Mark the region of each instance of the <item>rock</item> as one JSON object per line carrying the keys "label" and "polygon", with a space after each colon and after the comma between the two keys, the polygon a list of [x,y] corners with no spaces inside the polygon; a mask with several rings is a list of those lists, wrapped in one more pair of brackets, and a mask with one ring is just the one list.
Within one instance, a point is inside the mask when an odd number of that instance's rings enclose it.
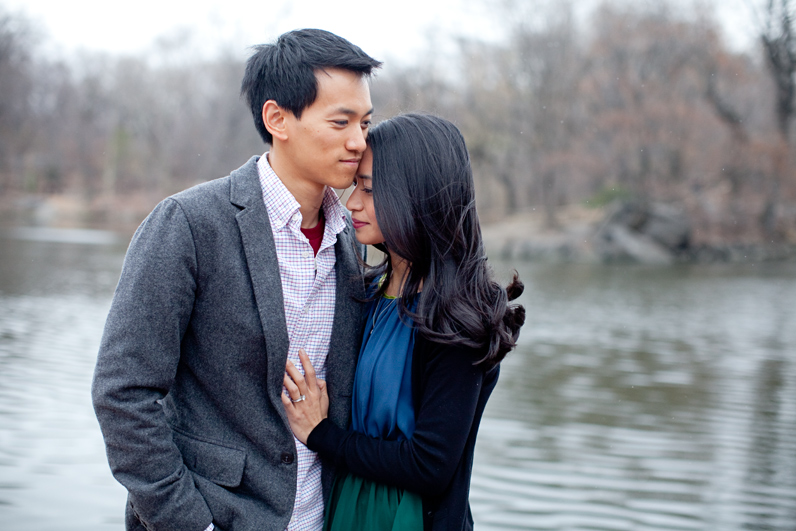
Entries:
{"label": "rock", "polygon": [[615,223],[608,223],[602,227],[593,240],[594,249],[604,262],[635,262],[644,264],[659,265],[671,264],[674,260],[673,253],[649,236],[632,230],[625,226]]}
{"label": "rock", "polygon": [[688,218],[681,210],[674,206],[661,203],[631,202],[618,204],[608,211],[606,222],[625,226],[635,232],[647,235],[664,247],[674,252],[687,248],[690,240],[691,227]]}
{"label": "rock", "polygon": [[596,231],[592,239],[594,250],[603,262],[628,261],[649,264],[670,264],[689,247],[691,228],[687,217],[678,209],[669,205],[657,203],[629,202],[618,204],[609,210],[603,223]]}
{"label": "rock", "polygon": [[658,203],[653,203],[650,208],[646,224],[642,228],[641,232],[648,235],[653,239],[671,251],[678,252],[688,248],[690,244],[691,226],[687,216],[681,211],[675,207]]}

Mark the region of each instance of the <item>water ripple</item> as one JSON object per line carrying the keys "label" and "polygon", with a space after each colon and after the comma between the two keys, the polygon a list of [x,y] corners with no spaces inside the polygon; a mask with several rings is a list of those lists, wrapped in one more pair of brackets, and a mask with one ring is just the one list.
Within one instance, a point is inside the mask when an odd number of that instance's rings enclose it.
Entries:
{"label": "water ripple", "polygon": [[479,435],[470,496],[478,529],[709,530],[759,529],[792,531],[796,516],[796,308],[796,267],[785,265],[771,269],[676,269],[663,271],[640,268],[548,268],[530,265],[519,271],[529,287],[522,299],[530,315],[517,352],[508,357]]}
{"label": "water ripple", "polygon": [[[470,499],[477,530],[708,531],[794,531],[796,510],[796,265],[666,269],[518,266],[528,288],[522,299],[529,317],[518,348],[504,363],[499,384],[487,407],[477,443]],[[8,240],[0,254],[0,450],[0,513],[4,529],[113,531],[123,527],[124,489],[111,478],[88,392],[100,335],[121,261],[123,249]]]}

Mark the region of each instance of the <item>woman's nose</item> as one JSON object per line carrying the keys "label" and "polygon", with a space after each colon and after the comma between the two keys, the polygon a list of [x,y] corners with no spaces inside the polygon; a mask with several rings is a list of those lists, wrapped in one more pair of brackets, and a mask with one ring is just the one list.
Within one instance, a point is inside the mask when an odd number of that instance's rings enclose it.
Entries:
{"label": "woman's nose", "polygon": [[351,211],[357,211],[361,210],[361,201],[359,197],[359,190],[355,187],[348,199],[346,203],[346,208]]}

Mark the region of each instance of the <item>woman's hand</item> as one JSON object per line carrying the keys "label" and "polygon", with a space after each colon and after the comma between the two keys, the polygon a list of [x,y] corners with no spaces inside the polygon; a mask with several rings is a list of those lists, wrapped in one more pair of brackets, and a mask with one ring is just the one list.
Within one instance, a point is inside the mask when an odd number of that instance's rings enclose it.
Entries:
{"label": "woman's hand", "polygon": [[329,401],[325,381],[317,379],[314,369],[305,350],[299,349],[299,355],[304,371],[304,375],[301,374],[291,361],[287,361],[284,383],[288,393],[283,393],[281,397],[291,427],[297,439],[305,444],[311,432],[323,419],[327,418]]}

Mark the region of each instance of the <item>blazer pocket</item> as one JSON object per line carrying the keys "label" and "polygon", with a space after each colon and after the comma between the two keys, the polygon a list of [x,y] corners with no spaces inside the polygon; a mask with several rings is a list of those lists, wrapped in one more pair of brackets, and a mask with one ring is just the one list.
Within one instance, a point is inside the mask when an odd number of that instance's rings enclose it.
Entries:
{"label": "blazer pocket", "polygon": [[181,453],[186,467],[194,473],[206,478],[222,487],[236,487],[240,485],[245,467],[246,455],[245,451],[201,440],[189,435],[173,430],[173,439]]}

